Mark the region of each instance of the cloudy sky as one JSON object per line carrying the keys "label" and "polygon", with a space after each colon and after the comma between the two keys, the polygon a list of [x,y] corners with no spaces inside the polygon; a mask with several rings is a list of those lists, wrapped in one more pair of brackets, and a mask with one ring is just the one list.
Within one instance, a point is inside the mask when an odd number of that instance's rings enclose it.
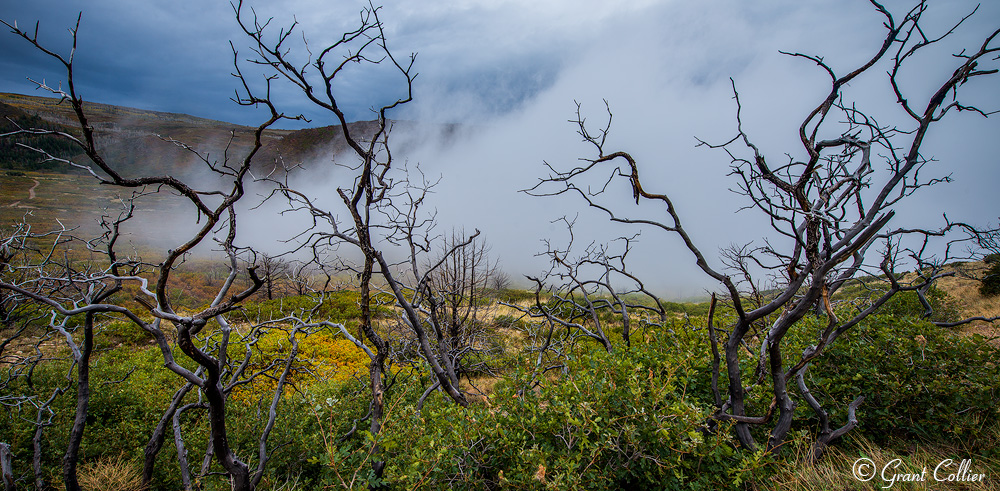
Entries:
{"label": "cloudy sky", "polygon": [[[827,92],[825,75],[810,63],[778,54],[778,49],[820,55],[840,74],[852,69],[877,49],[883,35],[882,18],[865,0],[683,0],[430,0],[386,2],[381,12],[391,50],[401,57],[417,52],[415,101],[393,117],[421,121],[467,123],[477,130],[447,148],[429,144],[410,157],[430,172],[445,176],[434,202],[443,223],[482,229],[507,268],[518,274],[539,268],[540,237],[560,238],[561,228],[549,221],[579,212],[578,201],[534,199],[517,192],[544,176],[543,161],[565,168],[589,153],[570,123],[579,100],[590,120],[601,120],[606,98],[616,121],[608,147],[629,150],[647,166],[658,190],[672,194],[692,233],[711,257],[719,247],[760,238],[762,224],[747,213],[733,213],[743,203],[728,191],[726,155],[695,147],[695,137],[722,142],[736,134],[730,77],[740,90],[745,126],[774,161],[797,151],[795,135],[802,118]],[[83,10],[76,62],[77,86],[85,99],[253,125],[264,116],[230,102],[234,89],[230,40],[245,59],[250,47],[235,22],[232,7],[226,1],[0,0],[0,18],[23,27],[39,22],[39,40],[59,52],[69,52],[69,28]],[[1000,160],[987,144],[1000,134],[999,121],[960,113],[932,133],[924,150],[942,161],[930,173],[953,176],[955,183],[925,192],[900,211],[899,225],[938,224],[941,212],[977,223],[995,222],[1000,211],[994,189],[1000,178]],[[261,18],[274,17],[273,26],[287,26],[295,19],[311,47],[320,46],[356,25],[363,3],[346,0],[295,0],[278,2],[250,2]],[[907,74],[914,100],[923,97],[956,67],[950,53],[975,47],[1000,24],[1000,2],[984,2],[976,15],[940,49],[917,61]],[[0,36],[0,92],[36,93],[26,76],[52,84],[66,77],[50,61],[10,34]],[[642,266],[666,292],[692,293],[693,263],[674,238],[647,231],[642,237]],[[401,88],[389,70],[353,70],[339,87],[342,104],[351,119],[372,119],[370,108],[397,98]],[[849,95],[887,120],[903,122],[888,90],[883,68],[849,86]],[[938,30],[976,8],[973,1],[932,1],[926,26]],[[286,86],[277,86],[275,96],[285,113],[306,113],[314,127],[333,123],[329,116],[312,110]],[[977,105],[1000,110],[1000,85],[996,77],[968,88]],[[604,240],[629,232],[602,226],[601,216],[583,213],[579,221]],[[913,2],[886,0],[885,5],[900,18]],[[244,65],[246,75],[264,77],[262,69]]]}

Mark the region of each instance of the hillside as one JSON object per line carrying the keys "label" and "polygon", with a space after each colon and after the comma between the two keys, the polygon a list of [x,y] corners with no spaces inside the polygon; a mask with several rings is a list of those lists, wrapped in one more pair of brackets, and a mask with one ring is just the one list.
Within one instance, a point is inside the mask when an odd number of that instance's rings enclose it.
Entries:
{"label": "hillside", "polygon": [[[252,145],[254,128],[182,114],[153,111],[86,101],[83,106],[98,135],[98,141],[109,161],[118,166],[126,176],[141,173],[185,173],[198,163],[190,152],[163,141],[161,137],[174,139],[214,157],[222,156],[229,144],[229,155],[241,156]],[[263,135],[264,147],[256,159],[257,168],[268,168],[279,158],[290,167],[308,160],[329,161],[349,149],[338,125],[298,130],[267,129]],[[42,127],[75,133],[76,119],[69,103],[60,103],[59,99],[0,92],[0,116],[12,114],[25,124],[42,123]],[[454,125],[432,125],[395,120],[391,125],[397,138],[395,149],[400,156],[420,143],[430,140],[446,141],[454,136],[458,128]],[[370,137],[378,126],[375,120],[349,123],[348,130],[364,139]],[[23,161],[0,161],[0,168],[38,170],[34,162],[24,162],[37,154],[26,152],[17,156]],[[69,171],[68,166],[47,166],[44,170]],[[81,158],[76,152],[68,151],[58,156]]]}
{"label": "hillside", "polygon": [[[991,317],[1000,316],[1000,296],[983,296],[979,291],[980,282],[969,277],[964,272],[975,273],[985,268],[985,264],[980,261],[967,263],[957,263],[951,266],[951,270],[957,272],[952,276],[945,277],[938,280],[937,287],[947,293],[961,316],[967,318],[980,316],[985,317]],[[963,334],[972,334],[976,333],[991,337],[1000,335],[1000,327],[997,323],[991,324],[979,320],[961,328]]]}
{"label": "hillside", "polygon": [[[248,132],[254,128],[177,113],[153,111],[86,101],[84,101],[84,110],[96,128],[109,127],[126,124],[134,129],[142,128],[162,132],[167,129],[176,128],[182,129],[199,128],[214,131],[235,129]],[[31,114],[36,114],[48,121],[58,124],[73,126],[77,125],[71,104],[61,103],[59,99],[55,98],[9,93],[0,93],[0,102],[17,108]],[[287,134],[288,130],[268,130],[268,136],[272,138]]]}
{"label": "hillside", "polygon": [[[269,160],[276,155],[281,155],[286,161],[299,162],[320,157],[328,160],[349,150],[348,146],[339,125],[332,125],[315,128],[309,128],[290,132],[279,139],[268,143],[264,150],[264,160]],[[392,121],[390,129],[391,136],[394,140],[393,149],[398,155],[404,155],[420,144],[432,140],[444,143],[451,141],[462,128],[457,124],[429,124],[410,121]],[[359,121],[348,125],[348,132],[367,140],[378,128],[377,121]]]}
{"label": "hillside", "polygon": [[[0,168],[23,170],[55,170],[61,166],[54,162],[42,162],[39,154],[25,146],[41,149],[59,158],[73,158],[79,151],[72,143],[60,137],[44,135],[39,136],[31,135],[18,135],[0,138]],[[44,120],[36,115],[30,114],[17,107],[0,103],[0,135],[13,132],[20,128],[37,128],[54,131],[72,132],[65,126]]]}
{"label": "hillside", "polygon": [[[205,179],[204,164],[191,152],[164,140],[169,137],[190,146],[214,161],[227,154],[232,158],[242,158],[253,142],[254,128],[180,114],[145,110],[85,101],[85,110],[97,133],[97,141],[103,156],[124,176],[168,174],[193,182]],[[91,163],[76,145],[61,137],[20,135],[0,138],[0,227],[24,220],[34,226],[47,230],[58,220],[69,227],[80,227],[85,234],[97,234],[98,218],[118,202],[118,190],[101,185],[94,179],[78,179],[82,171],[60,162],[45,162],[40,154],[22,145],[40,148],[57,157],[83,164]],[[277,160],[292,169],[304,163],[322,167],[349,149],[338,125],[298,130],[267,130],[264,134],[263,147],[254,160],[254,172],[271,173]],[[80,135],[71,106],[57,99],[0,92],[0,133],[15,131],[17,127],[42,129]],[[394,121],[392,127],[394,157],[402,160],[415,146],[430,142],[444,142],[454,137],[459,128],[454,125],[433,125]],[[164,195],[142,197],[136,204],[147,218],[144,223],[172,224],[191,210],[177,209],[177,202]],[[173,227],[140,227],[133,225],[129,231],[129,239],[146,245],[168,239]],[[369,139],[377,127],[375,120],[349,123],[349,131],[362,140]]]}
{"label": "hillside", "polygon": [[[252,141],[253,128],[181,114],[152,111],[85,101],[84,108],[97,134],[98,144],[104,149],[106,158],[121,169],[124,174],[185,172],[194,161],[190,153],[174,145],[162,141],[160,136],[181,141],[204,153],[220,155],[234,134],[233,149],[237,151],[248,148]],[[6,93],[0,93],[0,102],[53,125],[69,128],[74,134],[77,124],[71,106],[59,99]],[[264,133],[264,142],[280,140],[289,130],[270,130]],[[69,170],[62,168],[53,170]]]}

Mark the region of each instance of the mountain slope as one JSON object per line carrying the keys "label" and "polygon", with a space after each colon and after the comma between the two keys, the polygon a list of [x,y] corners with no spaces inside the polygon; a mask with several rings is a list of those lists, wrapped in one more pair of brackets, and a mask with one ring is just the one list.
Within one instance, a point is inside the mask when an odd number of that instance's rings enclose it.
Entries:
{"label": "mountain slope", "polygon": [[[44,162],[42,154],[25,147],[30,147],[40,149],[58,158],[72,158],[79,152],[78,148],[70,142],[63,138],[50,135],[38,135],[18,134],[0,138],[0,168],[23,170],[53,170],[58,168],[59,164],[52,162]],[[0,135],[16,132],[20,128],[36,128],[53,131],[71,132],[62,125],[46,121],[36,115],[32,115],[16,107],[0,103]]]}
{"label": "mountain slope", "polygon": [[[198,169],[201,165],[192,153],[164,140],[171,139],[179,141],[214,159],[228,154],[231,158],[241,158],[252,145],[255,128],[181,114],[145,110],[84,101],[84,109],[97,134],[98,143],[107,160],[125,175],[176,173],[181,174]],[[288,168],[306,162],[329,162],[349,149],[339,125],[297,130],[266,130],[262,138],[263,148],[254,160],[257,169],[270,169],[279,158]],[[70,105],[57,99],[0,92],[0,104],[23,121],[31,121],[43,127],[77,133],[75,116]],[[398,156],[427,141],[447,141],[454,137],[459,127],[455,125],[431,125],[395,120],[391,125],[395,136],[394,153]],[[376,121],[349,122],[348,129],[357,139],[369,139],[378,126]],[[32,162],[0,162],[0,168],[31,168]],[[70,152],[81,163],[87,162],[79,152]],[[50,170],[70,171],[68,166]],[[29,153],[18,158],[38,157]]]}
{"label": "mountain slope", "polygon": [[[203,153],[222,155],[228,144],[232,155],[239,155],[251,146],[254,128],[180,114],[145,110],[84,101],[84,109],[97,135],[97,141],[108,161],[127,176],[143,174],[184,173],[198,160],[189,152],[162,139],[168,138],[180,141]],[[33,117],[39,118],[48,124],[69,128],[71,133],[78,133],[76,119],[70,104],[59,99],[6,93],[0,93],[0,102]],[[285,130],[269,130],[262,136],[265,143],[278,140],[291,131]],[[87,163],[81,155],[75,155],[78,162]]]}

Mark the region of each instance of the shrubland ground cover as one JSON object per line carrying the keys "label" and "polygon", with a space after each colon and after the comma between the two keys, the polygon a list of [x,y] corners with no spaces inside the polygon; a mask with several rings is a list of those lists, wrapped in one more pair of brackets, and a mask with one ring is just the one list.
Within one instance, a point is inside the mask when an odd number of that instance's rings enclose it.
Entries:
{"label": "shrubland ground cover", "polygon": [[[776,454],[743,451],[724,424],[712,421],[711,357],[703,316],[685,314],[698,306],[680,307],[666,327],[639,330],[630,348],[608,353],[595,343],[578,342],[564,369],[534,378],[530,323],[511,312],[493,317],[491,328],[500,333],[496,349],[489,352],[492,375],[471,381],[484,393],[466,409],[434,393],[419,410],[419,399],[432,380],[417,360],[398,360],[391,368],[384,429],[375,437],[361,423],[368,409],[367,356],[336,332],[319,332],[304,338],[292,383],[282,396],[264,488],[362,487],[385,484],[398,489],[805,489],[833,486],[846,489],[877,489],[880,479],[865,484],[851,477],[850,467],[857,458],[902,459],[906,466],[918,468],[931,461],[972,459],[974,472],[986,473],[992,487],[1000,469],[1000,455],[996,446],[1000,368],[997,348],[980,334],[962,335],[920,320],[920,302],[902,295],[881,313],[868,319],[825,355],[826,361],[806,374],[814,395],[827,403],[834,421],[844,420],[843,408],[860,393],[868,397],[858,412],[860,424],[824,461],[806,465],[802,461],[817,425],[814,414],[803,403],[790,442]],[[93,376],[103,388],[93,394],[81,461],[81,481],[109,471],[127,482],[137,483],[143,446],[179,382],[163,368],[161,354],[145,341],[145,333],[126,322],[107,322],[99,336]],[[245,316],[279,319],[283,313],[308,308],[351,326],[360,309],[355,291],[329,292],[321,305],[305,295],[249,302]],[[229,417],[235,428],[233,446],[250,456],[258,442],[240,435],[255,435],[275,380],[264,376],[232,392]],[[74,400],[63,396],[53,404],[53,417],[43,439],[43,464],[49,482],[59,486],[59,463]],[[26,471],[32,456],[33,414],[6,409],[0,439],[12,445],[20,474]],[[16,385],[16,391],[42,396],[67,381],[70,365],[54,346],[50,362],[39,365],[29,384]],[[183,413],[189,454],[202,456],[209,432],[203,412]],[[153,482],[156,489],[177,489],[176,449],[168,443],[159,457]],[[250,360],[255,369],[268,370],[268,354],[282,354],[288,339],[278,330],[257,341],[260,355]],[[372,479],[370,463],[374,458],[388,462],[382,479]],[[761,413],[770,402],[751,392],[750,410]],[[972,489],[967,483],[930,483],[929,489]],[[205,479],[202,489],[225,489],[225,480]],[[951,299],[941,291],[931,296],[942,310]],[[793,332],[795,346],[805,347],[813,340]],[[823,318],[808,318],[799,333],[806,333]],[[382,306],[386,326],[394,313]],[[185,401],[198,401],[193,391]]]}

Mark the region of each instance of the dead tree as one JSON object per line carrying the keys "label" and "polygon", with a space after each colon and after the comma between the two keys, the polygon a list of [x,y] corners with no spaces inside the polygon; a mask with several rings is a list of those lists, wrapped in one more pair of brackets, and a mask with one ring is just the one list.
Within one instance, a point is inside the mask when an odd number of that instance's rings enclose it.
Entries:
{"label": "dead tree", "polygon": [[15,487],[14,477],[12,467],[12,456],[9,445],[5,443],[0,443],[0,478],[3,482],[5,491],[14,491]]}
{"label": "dead tree", "polygon": [[258,264],[258,274],[264,282],[262,289],[267,299],[271,300],[286,293],[286,283],[291,271],[291,268],[286,260],[265,253],[261,255],[255,263]]}
{"label": "dead tree", "polygon": [[[46,336],[61,335],[70,349],[76,371],[73,387],[77,394],[77,408],[63,460],[63,478],[68,490],[79,489],[76,473],[92,387],[89,381],[89,361],[98,324],[110,319],[126,320],[142,328],[154,341],[166,366],[185,382],[161,421],[176,422],[177,411],[199,409],[207,411],[210,430],[210,442],[198,477],[207,476],[212,459],[221,465],[235,489],[252,490],[262,478],[268,458],[267,441],[277,416],[275,409],[295,364],[298,339],[309,333],[300,326],[282,326],[266,323],[251,326],[243,334],[235,333],[227,317],[264,284],[253,265],[246,270],[251,283],[240,290],[235,285],[241,257],[254,257],[254,251],[236,245],[237,205],[245,196],[251,165],[260,148],[263,131],[286,116],[278,111],[267,97],[260,97],[247,85],[242,86],[238,102],[248,106],[262,106],[269,109],[270,119],[257,127],[248,151],[240,158],[232,158],[231,140],[222,160],[212,160],[187,145],[166,138],[198,158],[206,171],[220,178],[216,188],[209,179],[194,185],[171,175],[126,177],[102,154],[94,128],[86,114],[82,97],[77,91],[73,64],[80,19],[72,30],[72,49],[67,57],[49,48],[38,38],[38,31],[25,31],[13,24],[4,23],[15,34],[65,68],[66,80],[56,88],[39,83],[39,88],[51,92],[71,107],[79,125],[77,135],[44,128],[18,128],[8,135],[52,135],[66,140],[87,156],[89,163],[67,160],[33,148],[42,160],[60,162],[81,170],[101,184],[122,190],[125,212],[105,221],[105,234],[95,239],[83,239],[63,230],[55,232],[54,246],[29,253],[24,262],[11,264],[9,247],[21,247],[23,253],[44,237],[23,229],[5,242],[4,269],[0,284],[5,299],[32,303],[45,314]],[[135,217],[133,203],[146,194],[167,192],[197,211],[195,231],[181,239],[154,264],[121,252],[119,226],[142,219]],[[236,386],[250,384],[263,375],[277,380],[266,422],[260,434],[255,468],[244,462],[230,444],[230,427],[226,424],[227,398]],[[213,241],[228,265],[229,274],[207,306],[193,313],[177,313],[171,297],[172,273],[190,251],[210,247]],[[286,332],[291,350],[264,367],[249,369],[257,340],[275,329]],[[52,399],[65,389],[57,388],[48,402],[36,404],[36,483],[41,475],[37,449]],[[146,449],[145,478],[149,479],[165,428],[158,424]],[[57,253],[66,241],[82,245],[89,255],[83,259]],[[174,342],[184,356],[195,362],[198,368],[190,371],[174,359]],[[198,403],[181,406],[190,391],[197,392]],[[231,339],[238,335],[243,353],[233,352]],[[134,298],[127,298],[121,293],[126,285],[138,291]],[[182,429],[175,428],[175,442],[183,444]],[[181,451],[181,468],[187,467]],[[70,319],[84,319],[79,325]]]}
{"label": "dead tree", "polygon": [[[995,74],[1000,29],[986,34],[982,43],[954,54],[954,69],[939,74],[937,89],[925,100],[905,91],[900,70],[957,30],[968,15],[935,38],[922,23],[927,4],[922,1],[898,18],[877,1],[870,1],[884,21],[885,36],[870,58],[846,74],[838,75],[822,57],[798,53],[784,53],[812,63],[829,76],[828,91],[797,128],[801,146],[777,165],[754,144],[749,130],[743,127],[739,92],[733,87],[736,104],[736,136],[720,144],[700,143],[728,154],[738,193],[748,198],[748,208],[763,215],[773,227],[763,246],[736,248],[727,255],[728,270],[713,266],[684,226],[681,214],[668,194],[654,190],[655,184],[644,180],[641,166],[628,152],[608,150],[606,142],[611,123],[610,110],[607,125],[594,132],[578,109],[576,123],[581,137],[597,154],[572,169],[562,170],[549,166],[550,174],[527,192],[536,195],[574,195],[615,222],[660,230],[679,237],[702,271],[720,284],[736,316],[722,345],[729,390],[720,398],[716,418],[733,421],[739,441],[748,448],[757,448],[749,425],[771,425],[766,451],[780,448],[792,424],[795,386],[822,423],[813,454],[818,457],[829,443],[857,425],[855,411],[865,398],[862,394],[848,406],[848,420],[836,428],[819,401],[810,392],[802,374],[843,333],[859,323],[902,290],[922,293],[943,274],[939,271],[903,278],[898,269],[926,265],[918,260],[929,255],[927,241],[969,226],[947,221],[938,229],[906,229],[889,226],[897,208],[922,188],[948,179],[925,178],[920,172],[931,159],[920,152],[928,131],[947,116],[986,117],[990,113],[965,101],[965,82]],[[889,85],[910,121],[888,126],[850,101],[849,83],[861,77],[887,72]],[[854,311],[835,310],[833,295],[845,285],[860,278],[884,283],[877,296]],[[827,320],[815,334],[816,344],[799,353],[788,353],[783,342],[788,331],[806,316],[818,312]],[[656,216],[644,215],[622,203],[608,203],[603,191],[618,185],[630,190],[636,205],[656,206]],[[758,329],[760,345],[755,373],[743,373],[737,356]],[[746,396],[752,387],[761,387],[771,395],[771,404],[758,415],[751,415]],[[753,285],[758,275],[771,275],[775,284],[773,293],[755,298],[739,285]]]}
{"label": "dead tree", "polygon": [[[492,370],[487,365],[470,361],[489,346],[491,332],[484,323],[484,317],[494,302],[486,296],[487,290],[498,271],[497,262],[491,262],[488,245],[480,238],[464,246],[467,236],[463,230],[453,230],[450,235],[444,236],[440,242],[438,257],[429,258],[426,262],[427,276],[428,309],[443,335],[438,348],[450,351],[459,378],[472,372]],[[440,265],[433,267],[439,261]]]}
{"label": "dead tree", "polygon": [[[371,434],[377,437],[381,431],[387,386],[387,363],[391,363],[400,343],[413,343],[434,379],[433,384],[461,406],[469,404],[459,382],[458,353],[449,343],[449,320],[462,321],[439,310],[445,298],[431,278],[453,258],[472,250],[478,232],[447,242],[435,260],[427,260],[434,251],[433,215],[424,215],[423,207],[427,193],[434,183],[396,164],[389,141],[392,125],[389,113],[412,100],[414,54],[399,60],[388,47],[378,9],[372,5],[361,12],[359,27],[322,49],[311,48],[304,36],[302,50],[292,49],[297,22],[281,30],[275,40],[269,42],[266,31],[271,19],[259,19],[254,12],[247,12],[241,2],[234,6],[239,24],[254,45],[255,57],[248,62],[271,70],[273,78],[292,84],[313,104],[327,112],[338,124],[349,149],[346,154],[337,156],[334,163],[349,173],[331,194],[340,198],[336,208],[322,205],[284,178],[269,179],[289,204],[289,212],[302,212],[311,218],[311,226],[300,234],[300,251],[309,251],[317,270],[347,272],[355,278],[360,295],[361,320],[357,336],[341,331],[369,355],[371,400],[367,417]],[[354,133],[341,108],[334,82],[356,64],[385,69],[398,77],[401,97],[375,111],[376,123],[364,134]],[[378,323],[373,306],[388,297],[402,331]],[[381,478],[385,462],[376,457],[371,464],[376,481]],[[349,262],[347,250],[353,250],[362,258],[360,263]],[[371,454],[381,454],[376,438]],[[404,259],[392,260],[398,252]],[[245,86],[251,84],[240,75]]]}
{"label": "dead tree", "polygon": [[315,291],[313,274],[315,273],[308,262],[303,262],[295,261],[288,264],[287,281],[293,293],[297,295],[305,295],[311,292]]}
{"label": "dead tree", "polygon": [[505,302],[501,303],[522,313],[524,318],[529,320],[528,333],[532,344],[526,348],[535,358],[534,375],[522,390],[532,388],[541,383],[541,376],[552,370],[567,370],[566,360],[577,342],[584,340],[597,343],[608,352],[614,351],[617,339],[604,329],[612,327],[621,329],[620,340],[626,350],[630,349],[633,334],[654,327],[664,327],[668,319],[665,303],[645,285],[629,266],[629,256],[639,235],[619,237],[607,244],[589,243],[580,254],[574,251],[575,241],[574,229],[576,221],[563,217],[555,221],[563,222],[570,238],[565,246],[555,246],[551,240],[545,239],[546,251],[540,254],[550,259],[550,268],[541,276],[526,276],[534,285],[534,300],[527,306]]}
{"label": "dead tree", "polygon": [[571,332],[571,338],[579,337],[593,339],[609,352],[613,351],[614,341],[604,330],[602,318],[609,314],[622,326],[621,340],[627,349],[630,345],[634,321],[638,323],[640,328],[663,325],[668,317],[663,301],[646,286],[640,278],[631,272],[628,258],[639,235],[616,238],[607,244],[591,243],[578,255],[573,251],[575,244],[574,228],[576,221],[563,217],[557,220],[564,223],[569,236],[566,246],[555,246],[550,239],[544,240],[547,248],[541,255],[550,259],[551,267],[542,277],[527,276],[535,285],[535,303],[529,307],[507,304],[533,319],[544,319],[545,323],[554,323]]}

